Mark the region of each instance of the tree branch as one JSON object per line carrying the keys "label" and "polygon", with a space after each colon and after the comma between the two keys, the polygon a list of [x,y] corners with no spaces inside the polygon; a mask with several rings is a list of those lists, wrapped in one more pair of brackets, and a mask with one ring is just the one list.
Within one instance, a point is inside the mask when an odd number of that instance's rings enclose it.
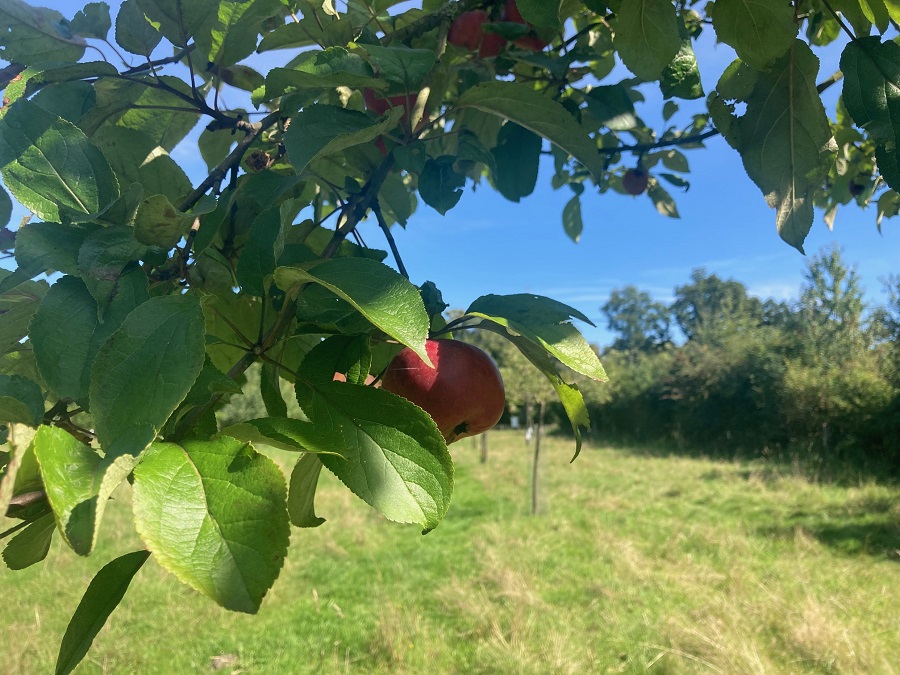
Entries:
{"label": "tree branch", "polygon": [[129,75],[138,74],[146,71],[155,69],[157,67],[179,62],[196,48],[196,44],[191,44],[186,48],[181,50],[172,56],[151,61],[133,67],[126,70],[121,73],[123,75]]}
{"label": "tree branch", "polygon": [[[699,134],[658,141],[654,143],[617,146],[613,148],[603,148],[597,149],[601,154],[610,155],[630,151],[638,153],[660,148],[684,145],[705,140],[721,134],[718,129],[712,129]],[[837,71],[817,85],[816,90],[819,95],[844,78],[842,71]]]}
{"label": "tree branch", "polygon": [[387,45],[394,41],[403,42],[424,34],[436,28],[445,22],[449,25],[459,15],[467,11],[497,4],[497,0],[451,0],[433,12],[404,27],[386,35],[381,40],[382,45]]}
{"label": "tree branch", "polygon": [[12,63],[11,64],[1,69],[0,70],[0,89],[5,89],[10,82],[27,68],[24,64]]}
{"label": "tree branch", "polygon": [[378,223],[383,232],[391,250],[400,273],[408,280],[410,279],[409,275],[402,260],[397,246],[389,226],[385,220],[381,210],[379,201],[375,199],[372,204],[372,210],[376,217]]}
{"label": "tree branch", "polygon": [[244,130],[246,134],[232,151],[180,205],[179,209],[183,212],[187,211],[199,202],[206,193],[215,185],[221,182],[230,170],[238,166],[244,154],[259,134],[264,130],[274,125],[281,117],[281,111],[275,111],[266,116],[262,121],[256,123],[238,122],[236,128]]}

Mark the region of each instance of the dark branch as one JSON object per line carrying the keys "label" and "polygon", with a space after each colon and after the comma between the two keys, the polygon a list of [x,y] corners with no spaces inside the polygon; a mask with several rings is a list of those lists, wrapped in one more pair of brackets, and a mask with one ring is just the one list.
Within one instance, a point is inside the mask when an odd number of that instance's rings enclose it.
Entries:
{"label": "dark branch", "polygon": [[372,204],[372,210],[376,217],[378,223],[383,232],[391,250],[400,273],[408,280],[410,279],[409,275],[402,260],[397,246],[389,226],[385,220],[381,210],[379,201],[375,199]]}
{"label": "dark branch", "polygon": [[12,63],[11,64],[1,69],[0,70],[0,89],[5,89],[10,82],[27,68],[24,64]]}
{"label": "dark branch", "polygon": [[457,16],[467,11],[497,4],[494,0],[451,0],[433,12],[404,27],[384,36],[381,41],[384,45],[394,42],[404,42],[428,32],[438,27],[445,22],[448,26]]}
{"label": "dark branch", "polygon": [[157,67],[180,62],[184,57],[188,55],[197,47],[194,43],[185,48],[172,56],[144,63],[126,70],[121,73],[123,75],[131,75],[140,73],[155,69]]}
{"label": "dark branch", "polygon": [[181,212],[186,212],[199,202],[208,191],[223,180],[230,170],[238,166],[246,151],[261,132],[275,124],[281,117],[280,110],[271,113],[258,123],[244,123],[242,127],[246,134],[233,150],[179,206]]}
{"label": "dark branch", "polygon": [[[636,153],[640,153],[659,148],[686,145],[702,141],[721,134],[718,129],[712,129],[699,134],[658,141],[654,143],[619,146],[612,148],[602,148],[598,150],[601,154],[610,155],[631,151]],[[837,71],[816,86],[816,91],[820,94],[841,80],[843,76],[842,71]]]}

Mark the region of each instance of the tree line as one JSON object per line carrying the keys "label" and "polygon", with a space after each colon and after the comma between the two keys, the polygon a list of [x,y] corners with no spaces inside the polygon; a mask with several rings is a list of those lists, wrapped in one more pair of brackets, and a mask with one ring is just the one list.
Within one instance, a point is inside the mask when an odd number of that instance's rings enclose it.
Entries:
{"label": "tree line", "polygon": [[[809,260],[798,299],[790,302],[753,298],[744,284],[697,268],[686,283],[675,288],[671,305],[653,299],[650,294],[631,285],[615,289],[601,309],[616,339],[599,353],[611,381],[601,384],[574,376],[589,407],[595,441],[659,446],[682,452],[695,452],[727,458],[769,458],[795,461],[820,479],[849,471],[897,476],[900,467],[900,275],[884,279],[888,300],[880,306],[865,303],[859,273],[844,261],[837,247],[823,250]],[[520,415],[541,401],[548,402],[549,416],[565,419],[548,383],[519,355],[482,330],[468,337],[493,353],[505,378],[509,406]]]}

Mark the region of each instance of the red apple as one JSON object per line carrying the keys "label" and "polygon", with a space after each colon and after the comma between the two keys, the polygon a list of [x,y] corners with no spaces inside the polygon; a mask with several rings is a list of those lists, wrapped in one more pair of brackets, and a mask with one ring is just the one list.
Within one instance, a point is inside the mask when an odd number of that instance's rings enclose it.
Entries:
{"label": "red apple", "polygon": [[396,107],[400,107],[404,108],[405,114],[408,115],[408,110],[414,105],[417,95],[413,93],[391,96],[386,96],[367,87],[362,94],[367,108],[379,115],[383,115],[389,110]]}
{"label": "red apple", "polygon": [[477,51],[480,57],[489,58],[497,56],[506,44],[506,40],[496,33],[485,33],[483,29],[484,24],[490,23],[490,17],[486,11],[466,11],[456,18],[451,26],[448,36],[448,42],[471,51]]}
{"label": "red apple", "polygon": [[[540,37],[532,30],[527,34],[515,40],[513,43],[525,49],[536,51],[541,51],[550,43]],[[515,23],[526,24],[533,29],[533,26],[525,21],[517,7],[516,0],[507,0],[503,13],[503,20]]]}
{"label": "red apple", "polygon": [[486,33],[483,38],[478,53],[479,57],[484,58],[489,58],[496,57],[503,49],[506,43],[505,38],[495,33]]}
{"label": "red apple", "polygon": [[483,24],[490,22],[490,18],[486,11],[466,11],[461,14],[453,21],[448,34],[448,42],[456,46],[463,47],[470,51],[478,51],[484,35]]}
{"label": "red apple", "polygon": [[636,196],[644,193],[648,187],[649,177],[648,173],[640,169],[635,168],[627,170],[624,175],[622,181],[623,187],[627,193]]}
{"label": "red apple", "polygon": [[383,388],[413,402],[431,415],[448,444],[466,437],[482,433],[495,425],[502,415],[505,405],[505,392],[499,371],[489,356],[478,348],[464,342],[443,339],[426,341],[426,351],[435,368],[430,367],[411,349],[405,348],[391,361],[382,379]]}
{"label": "red apple", "polygon": [[515,0],[507,0],[504,7],[503,16],[503,20],[511,22],[525,24],[526,22],[519,11]]}

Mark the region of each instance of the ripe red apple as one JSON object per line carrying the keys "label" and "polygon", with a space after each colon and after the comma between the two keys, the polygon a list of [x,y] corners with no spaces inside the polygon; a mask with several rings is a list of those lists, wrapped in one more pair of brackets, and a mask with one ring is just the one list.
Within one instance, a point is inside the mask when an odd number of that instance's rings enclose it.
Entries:
{"label": "ripe red apple", "polygon": [[636,196],[644,193],[648,187],[649,177],[648,173],[640,169],[628,169],[623,176],[622,184],[626,192]]}
{"label": "ripe red apple", "polygon": [[484,33],[483,25],[490,22],[490,17],[487,12],[479,10],[465,12],[456,18],[451,26],[448,36],[448,42],[454,45],[462,47],[470,51],[477,51],[480,57],[489,58],[497,56],[502,50],[507,40],[495,33]]}
{"label": "ripe red apple", "polygon": [[479,57],[484,58],[489,58],[496,57],[503,49],[506,43],[506,39],[496,33],[486,33],[483,38],[478,53]]}
{"label": "ripe red apple", "polygon": [[502,415],[505,405],[505,392],[499,371],[487,353],[469,344],[454,340],[427,340],[426,351],[435,368],[430,367],[411,349],[405,348],[392,360],[385,372],[382,382],[384,389],[410,400],[431,415],[448,444],[466,437],[482,433],[495,425]]}
{"label": "ripe red apple", "polygon": [[448,42],[456,46],[463,47],[470,51],[478,51],[484,35],[483,24],[491,22],[487,12],[479,10],[461,13],[453,22],[448,33]]}
{"label": "ripe red apple", "polygon": [[404,115],[408,116],[409,109],[414,105],[417,95],[413,93],[391,96],[386,96],[367,87],[362,94],[367,108],[379,115],[383,115],[389,110],[396,107],[400,107],[404,108]]}
{"label": "ripe red apple", "polygon": [[[515,40],[513,43],[523,48],[534,51],[541,51],[550,43],[540,37],[532,30],[527,34]],[[503,12],[503,20],[515,23],[525,24],[532,28],[534,27],[525,21],[517,7],[516,0],[507,0]]]}

